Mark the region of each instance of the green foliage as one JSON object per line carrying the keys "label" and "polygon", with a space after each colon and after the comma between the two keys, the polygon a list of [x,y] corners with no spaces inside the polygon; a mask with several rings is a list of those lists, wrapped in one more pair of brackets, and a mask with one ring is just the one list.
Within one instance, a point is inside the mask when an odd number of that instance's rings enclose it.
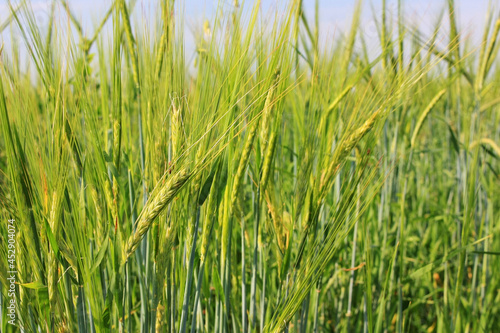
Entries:
{"label": "green foliage", "polygon": [[[215,19],[197,34],[194,65],[185,61],[182,3],[166,0],[160,3],[154,33],[134,23],[135,1],[116,0],[91,35],[86,37],[67,0],[61,1],[73,29],[58,27],[53,8],[48,30],[38,28],[29,1],[14,9],[0,30],[16,24],[30,56],[27,67],[20,66],[17,43],[0,51],[0,218],[0,278],[1,332],[11,331],[6,312],[9,297],[8,220],[15,218],[16,324],[27,332],[358,332],[468,332],[499,330],[499,287],[500,155],[499,17],[490,13],[480,50],[470,49],[456,23],[453,0],[447,1],[450,40],[443,47],[437,37],[441,22],[437,23],[432,36],[424,36],[417,27],[405,25],[402,0],[394,23],[386,11],[386,0],[377,22],[381,51],[378,55],[368,54],[362,32],[361,2],[357,3],[347,37],[323,46],[320,40],[318,1],[313,23],[298,0],[283,1],[273,20],[261,12],[259,0],[244,10],[236,0],[231,7],[221,3]],[[101,34],[107,21],[112,24],[112,36]]]}

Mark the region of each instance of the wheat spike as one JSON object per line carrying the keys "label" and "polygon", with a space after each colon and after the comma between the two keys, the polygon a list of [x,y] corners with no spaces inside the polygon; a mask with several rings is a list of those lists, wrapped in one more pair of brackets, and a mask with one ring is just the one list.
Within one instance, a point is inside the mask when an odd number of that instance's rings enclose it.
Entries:
{"label": "wheat spike", "polygon": [[169,204],[189,178],[191,174],[186,168],[168,179],[166,183],[146,205],[140,215],[136,230],[133,235],[130,236],[124,248],[124,260],[126,261],[137,248],[144,235],[149,229],[152,223],[165,207]]}

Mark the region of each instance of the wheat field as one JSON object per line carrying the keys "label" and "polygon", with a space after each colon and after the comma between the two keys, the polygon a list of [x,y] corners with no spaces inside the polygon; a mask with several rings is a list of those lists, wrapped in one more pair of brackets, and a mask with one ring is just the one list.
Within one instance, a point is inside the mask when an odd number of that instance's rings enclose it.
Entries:
{"label": "wheat field", "polygon": [[161,0],[151,30],[133,15],[139,5],[133,0],[113,0],[91,34],[87,34],[68,0],[51,0],[50,23],[39,28],[30,1],[6,2],[10,12],[0,26],[2,35],[15,28],[18,33],[9,46],[0,45],[0,332],[370,332],[500,332],[500,35],[500,4],[493,1],[482,26],[480,43],[472,44],[457,22],[454,0],[443,0],[441,18],[429,29],[408,23],[404,0],[397,1],[397,16],[387,15],[386,0],[381,0],[383,11],[375,13],[378,51],[370,50],[363,30],[362,1],[355,3],[349,28],[325,44],[321,38],[318,1],[313,12],[305,12],[302,0],[282,0],[272,16],[261,11],[260,0],[219,4],[220,9],[196,31],[194,55],[186,52],[185,1]]}

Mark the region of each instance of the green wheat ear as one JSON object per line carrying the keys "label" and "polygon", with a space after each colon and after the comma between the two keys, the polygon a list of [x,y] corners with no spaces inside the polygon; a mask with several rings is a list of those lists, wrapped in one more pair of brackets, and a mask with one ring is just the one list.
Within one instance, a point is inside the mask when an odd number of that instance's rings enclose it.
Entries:
{"label": "green wheat ear", "polygon": [[160,188],[155,196],[151,198],[143,209],[138,219],[136,230],[128,239],[124,247],[124,261],[128,260],[130,256],[137,248],[144,235],[150,228],[152,223],[174,198],[191,176],[191,174],[188,169],[183,169],[167,179],[167,182]]}

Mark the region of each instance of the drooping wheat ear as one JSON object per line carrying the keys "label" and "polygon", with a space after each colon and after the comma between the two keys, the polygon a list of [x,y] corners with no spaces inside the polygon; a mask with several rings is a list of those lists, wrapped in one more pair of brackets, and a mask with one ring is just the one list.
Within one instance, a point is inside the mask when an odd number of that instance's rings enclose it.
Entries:
{"label": "drooping wheat ear", "polygon": [[[331,180],[335,175],[339,167],[352,150],[358,143],[373,127],[377,119],[381,116],[382,112],[382,108],[378,108],[368,120],[344,140],[340,144],[339,148],[335,151],[334,157],[327,169],[320,185],[320,193],[325,193],[325,189],[331,182]],[[322,200],[323,195],[320,194],[320,200]]]}
{"label": "drooping wheat ear", "polygon": [[470,149],[472,149],[479,144],[486,145],[488,145],[491,150],[495,151],[498,156],[500,156],[500,146],[497,145],[492,139],[488,138],[485,137],[474,141],[475,142],[472,142],[469,148]]}
{"label": "drooping wheat ear", "polygon": [[136,223],[137,227],[133,235],[130,236],[124,248],[124,260],[125,262],[137,248],[144,235],[149,229],[152,223],[161,212],[172,200],[191,176],[191,172],[185,168],[168,179],[166,183],[146,205],[143,209],[139,217],[139,222]]}
{"label": "drooping wheat ear", "polygon": [[171,139],[172,155],[171,160],[174,161],[178,156],[180,145],[182,141],[182,124],[181,109],[175,105],[175,102],[172,102],[171,125]]}
{"label": "drooping wheat ear", "polygon": [[365,123],[353,132],[342,144],[340,152],[340,160],[344,159],[352,150],[365,135],[372,129],[375,122],[381,113],[381,109],[378,109]]}

